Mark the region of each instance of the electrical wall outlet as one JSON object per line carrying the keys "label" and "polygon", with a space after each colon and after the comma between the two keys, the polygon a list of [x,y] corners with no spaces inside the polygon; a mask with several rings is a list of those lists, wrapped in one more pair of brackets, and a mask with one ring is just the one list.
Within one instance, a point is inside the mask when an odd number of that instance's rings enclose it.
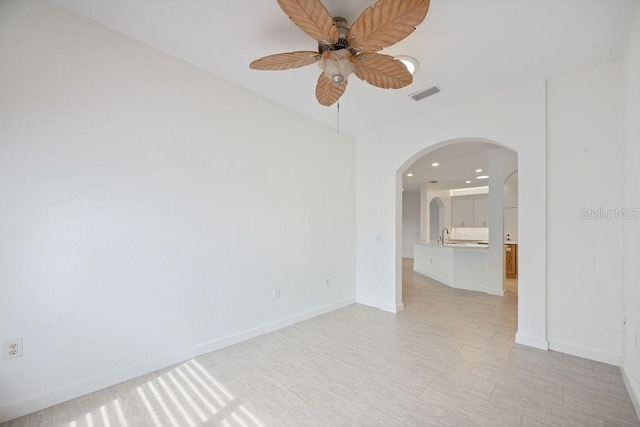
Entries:
{"label": "electrical wall outlet", "polygon": [[280,289],[278,288],[274,288],[273,291],[273,297],[274,299],[278,299],[280,296]]}
{"label": "electrical wall outlet", "polygon": [[6,360],[11,359],[18,358],[23,356],[23,347],[22,338],[15,339],[4,341],[4,359]]}
{"label": "electrical wall outlet", "polygon": [[327,278],[325,280],[325,287],[329,287],[330,285],[330,280],[331,279]]}

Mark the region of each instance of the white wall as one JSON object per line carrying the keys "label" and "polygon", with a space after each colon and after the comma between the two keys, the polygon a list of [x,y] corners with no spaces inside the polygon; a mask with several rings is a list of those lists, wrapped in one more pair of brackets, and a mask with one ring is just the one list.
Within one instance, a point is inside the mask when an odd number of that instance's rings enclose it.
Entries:
{"label": "white wall", "polygon": [[[357,140],[357,191],[358,195],[357,242],[357,299],[393,312],[402,307],[399,268],[400,243],[394,237],[399,179],[402,173],[414,160],[445,141],[471,137],[482,138],[504,144],[518,151],[519,217],[519,322],[516,341],[544,348],[548,337],[554,349],[610,363],[619,363],[621,353],[622,259],[621,222],[587,221],[581,220],[581,208],[616,207],[622,203],[622,108],[621,63],[615,62],[550,80],[530,85],[427,116],[421,121],[396,125]],[[401,143],[390,145],[386,143],[392,136]]]}
{"label": "white wall", "polygon": [[402,236],[403,242],[403,258],[413,258],[413,242],[420,241],[420,192],[414,193],[402,193],[403,203]]}
{"label": "white wall", "polygon": [[[636,409],[640,417],[640,277],[640,251],[638,245],[640,241],[640,219],[623,221],[623,314],[626,315],[627,325],[623,330],[623,370],[628,381],[630,390],[635,398]],[[625,107],[624,179],[623,192],[624,199],[623,206],[627,208],[640,208],[640,172],[637,167],[640,157],[640,5],[636,10],[633,29],[625,56],[625,77],[624,81]]]}
{"label": "white wall", "polygon": [[[0,341],[24,337],[24,358],[0,362],[0,422],[78,395],[186,359],[201,353],[355,300],[355,142],[318,123],[47,2],[8,0],[0,2]],[[274,287],[281,288],[280,300],[271,298]],[[325,288],[325,278],[331,278],[331,287]]]}
{"label": "white wall", "polygon": [[504,194],[505,208],[510,208],[517,207],[518,205],[517,171],[508,177],[504,184]]}
{"label": "white wall", "polygon": [[[616,208],[622,205],[622,106],[621,63],[616,62],[548,80],[548,176],[548,225],[547,244],[549,341],[551,348],[608,362],[618,364],[620,356],[621,294],[621,222],[616,220],[586,220],[582,218],[582,209]],[[525,199],[526,191],[521,191],[520,203]],[[520,212],[526,209],[521,204]],[[524,180],[521,174],[520,183]]]}
{"label": "white wall", "polygon": [[[357,297],[360,302],[395,312],[401,305],[401,236],[398,231],[399,220],[401,173],[415,160],[429,151],[441,147],[445,141],[475,138],[507,145],[519,152],[519,176],[521,193],[528,195],[520,204],[524,211],[520,233],[522,246],[519,295],[526,304],[520,304],[518,341],[546,348],[545,323],[545,207],[546,201],[545,86],[543,81],[529,85],[468,104],[427,115],[420,121],[392,125],[381,131],[359,138],[357,142]],[[398,143],[389,144],[391,138]]]}

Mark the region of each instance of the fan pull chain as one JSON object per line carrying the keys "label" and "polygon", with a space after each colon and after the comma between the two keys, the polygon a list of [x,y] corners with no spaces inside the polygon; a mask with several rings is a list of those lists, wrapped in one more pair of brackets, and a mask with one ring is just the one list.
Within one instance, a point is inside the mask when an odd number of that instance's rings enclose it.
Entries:
{"label": "fan pull chain", "polygon": [[336,133],[336,137],[339,137],[340,129],[340,104],[338,100],[337,105],[337,120]]}

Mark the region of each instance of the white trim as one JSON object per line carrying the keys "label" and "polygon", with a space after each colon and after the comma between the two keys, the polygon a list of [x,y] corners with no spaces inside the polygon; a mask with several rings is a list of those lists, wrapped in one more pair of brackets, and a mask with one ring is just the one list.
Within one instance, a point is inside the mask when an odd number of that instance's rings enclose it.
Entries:
{"label": "white trim", "polygon": [[478,287],[474,285],[461,283],[453,283],[448,286],[457,289],[471,291],[484,293],[487,294],[489,293],[486,287],[484,288]]}
{"label": "white trim", "polygon": [[515,343],[547,351],[549,348],[549,342],[542,338],[529,336],[521,334],[522,333],[517,332],[515,338]]}
{"label": "white trim", "polygon": [[367,306],[380,309],[380,310],[392,313],[397,313],[404,310],[404,304],[402,303],[395,306],[381,305],[380,302],[369,298],[357,297],[355,301],[359,304],[362,304]]}
{"label": "white trim", "polygon": [[424,276],[432,279],[451,287],[451,284],[450,284],[448,279],[444,278],[432,273],[426,272],[420,268],[414,266],[414,267],[413,271],[418,273]]}
{"label": "white trim", "polygon": [[[394,305],[381,305],[379,308],[380,310],[391,313],[396,313],[404,308],[404,307],[403,303],[402,305],[393,306]],[[399,311],[399,309],[402,306],[402,307]]]}
{"label": "white trim", "polygon": [[418,267],[419,268],[414,267],[413,271],[418,273],[424,276],[437,281],[445,285],[455,289],[465,290],[479,292],[494,295],[504,296],[503,295],[490,293],[486,287],[479,287],[471,284],[459,283],[454,283],[447,279],[431,273],[428,273]]}
{"label": "white trim", "polygon": [[485,292],[490,295],[504,297],[504,289],[498,290],[497,290],[490,289]]}
{"label": "white trim", "polygon": [[380,308],[380,304],[379,301],[372,299],[358,296],[357,298],[356,296],[356,303],[365,305],[370,307],[379,308]]}
{"label": "white trim", "polygon": [[606,352],[590,348],[567,343],[556,341],[549,341],[549,349],[560,352],[596,361],[612,365],[619,366],[621,365],[621,355]]}
{"label": "white trim", "polygon": [[629,374],[624,362],[620,365],[622,376],[630,396],[638,416],[640,419],[640,389],[637,384],[634,383],[633,378]]}
{"label": "white trim", "polygon": [[232,335],[194,346],[190,348],[171,353],[134,365],[86,379],[79,382],[63,386],[17,402],[13,402],[0,407],[0,423],[14,419],[66,401],[158,370],[191,359],[200,355],[226,347],[291,325],[355,303],[355,298],[350,298],[345,300],[324,306]]}

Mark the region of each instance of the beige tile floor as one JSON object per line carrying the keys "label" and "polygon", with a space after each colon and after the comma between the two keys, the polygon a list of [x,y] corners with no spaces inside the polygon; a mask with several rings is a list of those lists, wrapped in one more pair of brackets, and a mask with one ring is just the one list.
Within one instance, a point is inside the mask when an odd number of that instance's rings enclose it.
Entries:
{"label": "beige tile floor", "polygon": [[545,352],[515,345],[517,291],[508,289],[504,297],[454,290],[412,272],[410,260],[405,260],[404,279],[405,311],[395,315],[357,304],[133,380],[44,410],[10,422],[8,426],[270,426],[431,426],[640,426],[618,368],[554,352]]}

